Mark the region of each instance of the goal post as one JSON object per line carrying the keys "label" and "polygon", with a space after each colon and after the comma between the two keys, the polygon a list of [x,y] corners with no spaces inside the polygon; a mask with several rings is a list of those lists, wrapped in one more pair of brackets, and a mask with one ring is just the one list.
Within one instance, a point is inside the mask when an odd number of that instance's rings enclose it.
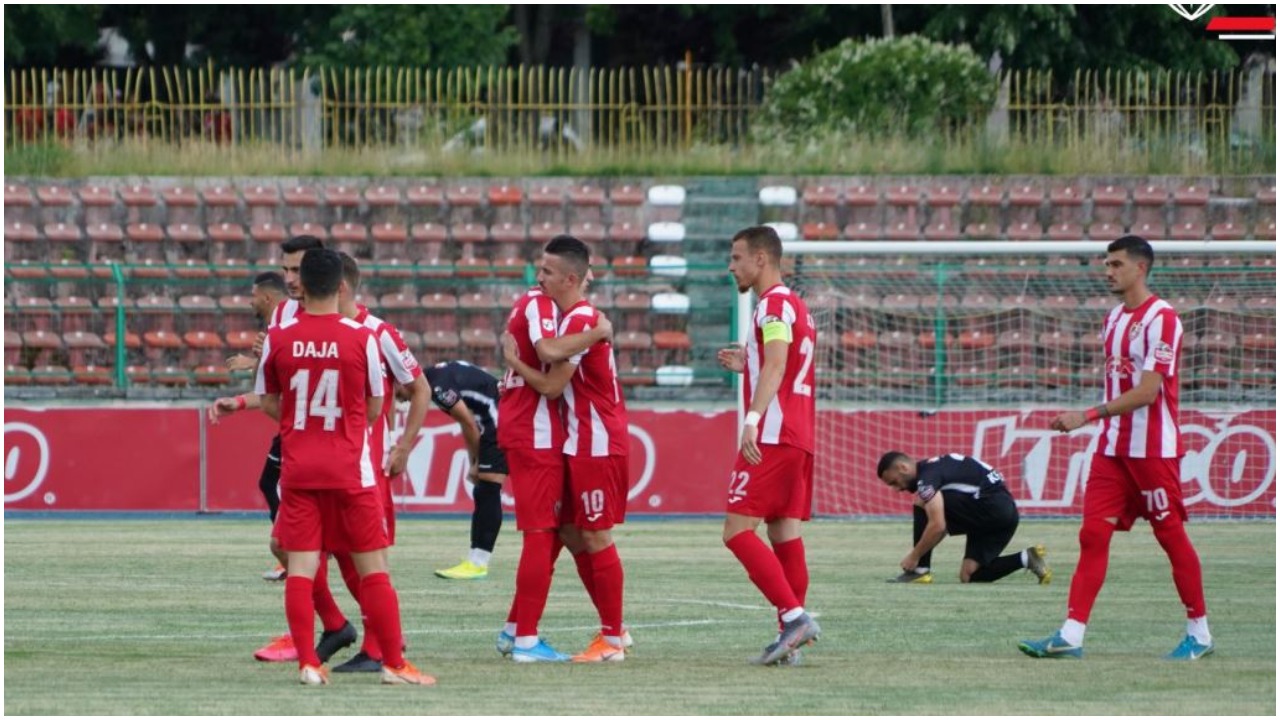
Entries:
{"label": "goal post", "polygon": [[[907,511],[907,500],[884,488],[875,477],[875,462],[885,450],[902,450],[917,458],[952,452],[976,455],[1004,473],[1025,515],[1078,515],[1090,457],[1097,444],[1097,427],[1063,435],[1047,429],[1055,413],[1098,403],[1105,369],[1098,338],[1105,315],[1117,303],[1105,283],[1103,242],[784,242],[786,281],[806,299],[819,333],[817,365],[818,406],[815,513],[840,516],[897,515]],[[1275,517],[1275,242],[1157,242],[1149,286],[1178,310],[1184,326],[1180,379],[1184,493],[1190,512],[1200,517]],[[747,329],[753,297],[748,293],[739,298],[737,328]]]}

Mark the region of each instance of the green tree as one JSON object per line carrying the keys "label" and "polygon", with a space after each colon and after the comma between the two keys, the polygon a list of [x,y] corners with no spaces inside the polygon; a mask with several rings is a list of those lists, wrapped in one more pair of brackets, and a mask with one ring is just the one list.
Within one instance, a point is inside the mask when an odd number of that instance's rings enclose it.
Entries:
{"label": "green tree", "polygon": [[48,65],[57,62],[61,54],[69,49],[86,55],[98,41],[97,21],[101,13],[101,6],[79,5],[14,4],[6,7],[4,13],[4,54],[6,66]]}
{"label": "green tree", "polygon": [[515,30],[506,23],[508,8],[504,5],[344,5],[325,21],[307,28],[300,57],[301,62],[308,65],[345,66],[400,66],[447,67],[504,64],[510,49],[518,40]]}

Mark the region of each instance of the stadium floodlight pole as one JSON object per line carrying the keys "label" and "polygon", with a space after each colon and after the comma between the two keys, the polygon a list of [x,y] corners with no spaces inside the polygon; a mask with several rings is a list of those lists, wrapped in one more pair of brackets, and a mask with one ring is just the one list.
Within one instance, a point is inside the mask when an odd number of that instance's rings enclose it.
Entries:
{"label": "stadium floodlight pole", "polygon": [[[1068,254],[1076,255],[1105,254],[1106,245],[1111,241],[1083,241],[860,241],[795,241],[783,243],[783,252],[787,255],[821,254],[826,255],[916,255],[978,255],[987,254],[1010,255]],[[1261,254],[1276,254],[1276,241],[1158,241],[1150,242],[1157,255],[1228,253]]]}

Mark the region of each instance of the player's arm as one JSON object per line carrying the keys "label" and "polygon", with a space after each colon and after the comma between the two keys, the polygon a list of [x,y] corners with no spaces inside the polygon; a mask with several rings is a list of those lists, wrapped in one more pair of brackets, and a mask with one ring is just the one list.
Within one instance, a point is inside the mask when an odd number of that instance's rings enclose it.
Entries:
{"label": "player's arm", "polygon": [[539,393],[552,399],[560,397],[577,369],[577,365],[569,361],[562,361],[554,364],[546,374],[524,363],[519,357],[515,339],[505,332],[502,339],[505,359],[508,367],[522,377],[529,386]]}
{"label": "player's arm", "polygon": [[742,431],[740,449],[745,459],[751,464],[758,464],[762,458],[757,442],[759,420],[774,399],[779,389],[786,370],[787,356],[792,337],[790,325],[776,318],[767,320],[762,328],[764,343],[763,347],[764,359],[755,393],[752,397]]}
{"label": "player's arm", "polygon": [[[271,418],[278,422],[280,418],[280,391],[275,374],[275,360],[271,350],[270,336],[264,336],[255,380],[254,397],[257,401],[256,405]],[[237,396],[244,399],[244,405],[248,408],[248,399],[244,396]]]}
{"label": "player's arm", "polygon": [[537,340],[534,346],[539,358],[543,363],[550,364],[566,360],[584,352],[597,342],[612,340],[613,326],[602,313],[597,312],[596,326],[578,333],[557,337],[547,337]]}
{"label": "player's arm", "polygon": [[927,502],[917,499],[916,504],[923,508],[927,517],[927,524],[919,541],[901,562],[902,570],[909,572],[915,570],[919,563],[920,558],[933,549],[945,538],[947,533],[946,529],[944,501],[942,492],[934,492]]}
{"label": "player's arm", "polygon": [[377,340],[372,333],[368,333],[365,343],[365,357],[366,367],[364,371],[366,378],[366,414],[368,423],[372,426],[381,415],[384,398],[385,377],[382,368],[381,356]]}
{"label": "player's arm", "polygon": [[473,477],[478,468],[478,458],[481,435],[480,429],[475,417],[468,406],[464,402],[458,401],[448,411],[451,418],[455,420],[460,426],[465,444],[469,456]]}
{"label": "player's arm", "polygon": [[410,405],[402,434],[388,456],[386,471],[388,475],[394,476],[404,472],[411,452],[422,427],[428,408],[431,389],[426,377],[420,374],[406,386],[411,393],[409,401]]}
{"label": "player's arm", "polygon": [[250,409],[257,409],[261,407],[259,395],[253,393],[245,393],[239,395],[217,398],[210,406],[207,412],[209,421],[213,424],[217,424],[222,417],[238,411]]}

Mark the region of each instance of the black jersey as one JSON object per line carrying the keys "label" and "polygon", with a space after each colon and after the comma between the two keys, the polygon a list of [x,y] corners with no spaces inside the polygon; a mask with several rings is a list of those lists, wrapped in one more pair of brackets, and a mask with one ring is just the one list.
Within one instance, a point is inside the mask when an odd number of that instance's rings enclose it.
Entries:
{"label": "black jersey", "polygon": [[432,401],[446,413],[460,401],[465,403],[475,417],[483,435],[496,438],[498,418],[498,384],[496,379],[486,371],[464,361],[451,361],[437,364],[425,370],[425,375],[432,389]]}
{"label": "black jersey", "polygon": [[1000,472],[989,465],[974,458],[953,453],[917,462],[917,476],[912,489],[918,494],[922,502],[927,502],[938,492],[958,494],[977,499],[996,493],[1007,493],[1003,477]]}

